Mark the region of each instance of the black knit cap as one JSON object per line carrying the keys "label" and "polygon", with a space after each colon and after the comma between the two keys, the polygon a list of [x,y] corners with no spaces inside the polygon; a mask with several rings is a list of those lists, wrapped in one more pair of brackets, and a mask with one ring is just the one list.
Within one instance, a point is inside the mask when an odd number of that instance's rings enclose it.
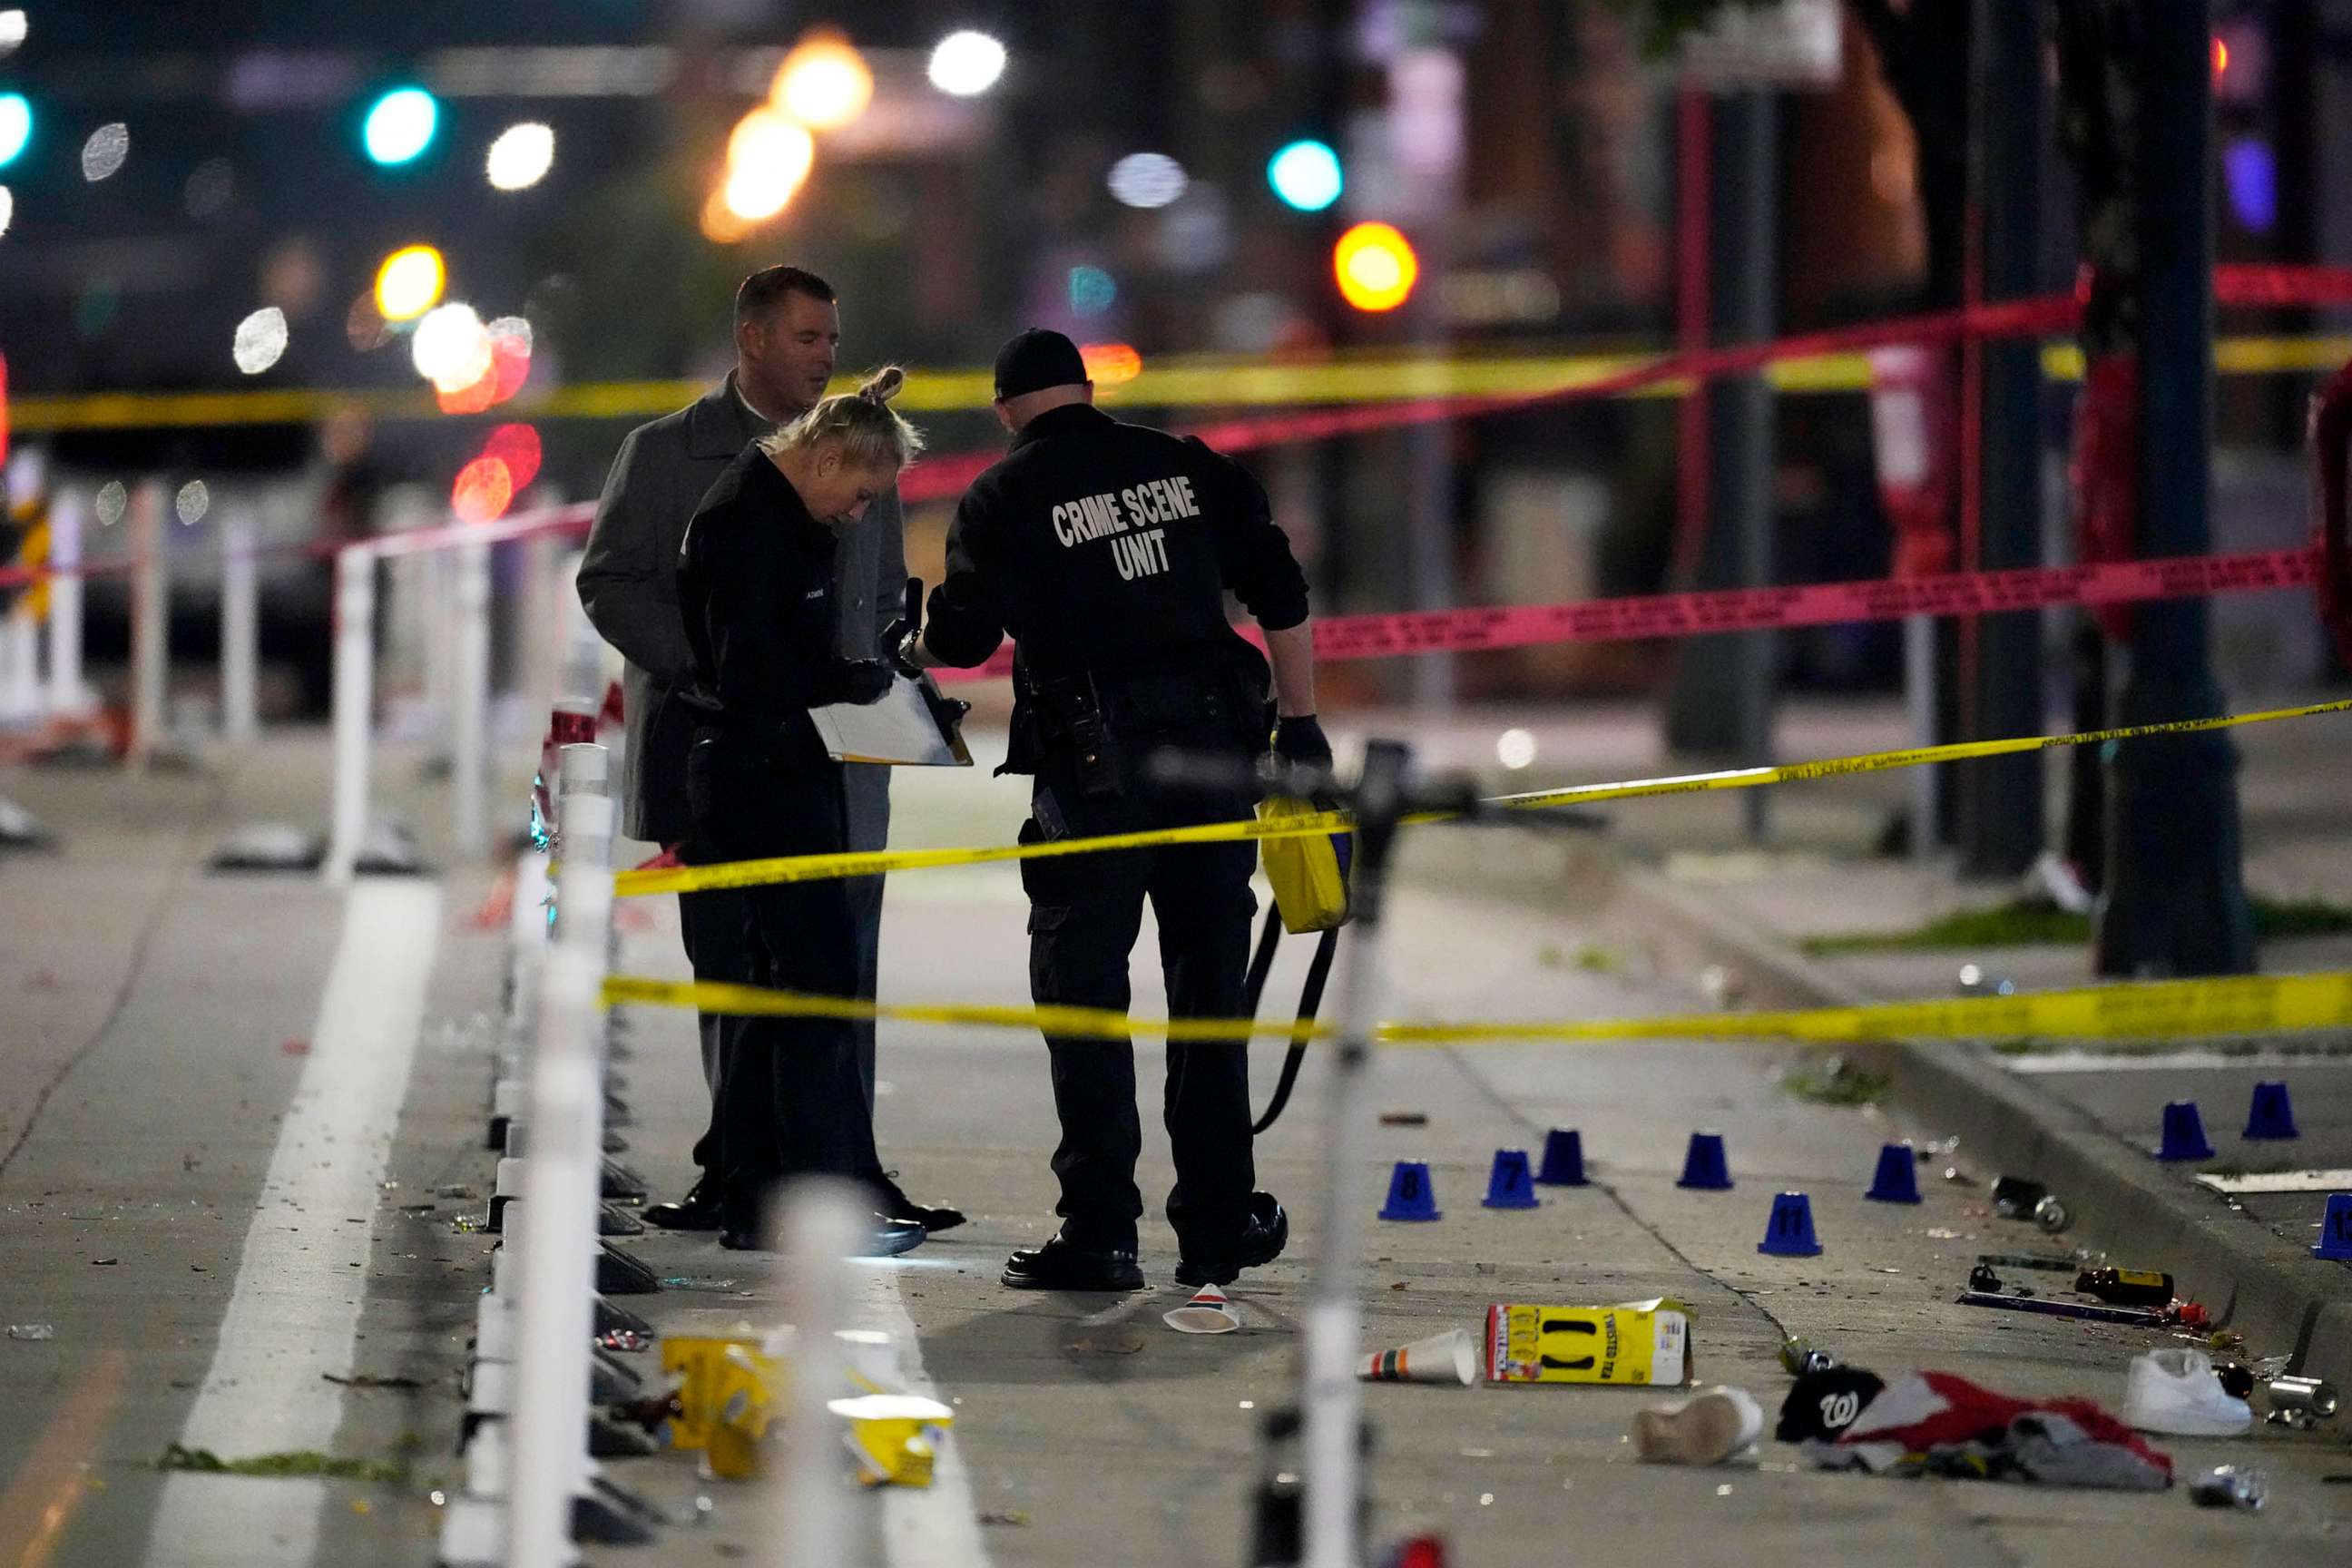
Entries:
{"label": "black knit cap", "polygon": [[994,384],[997,399],[1006,399],[1055,386],[1081,384],[1089,379],[1081,353],[1068,337],[1055,331],[1030,328],[1009,340],[999,352],[994,362]]}

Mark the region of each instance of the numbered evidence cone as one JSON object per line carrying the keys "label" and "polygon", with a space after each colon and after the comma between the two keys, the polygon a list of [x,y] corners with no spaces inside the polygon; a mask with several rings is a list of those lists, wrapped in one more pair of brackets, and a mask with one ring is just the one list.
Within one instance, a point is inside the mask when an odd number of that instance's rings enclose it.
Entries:
{"label": "numbered evidence cone", "polygon": [[1432,1222],[1443,1217],[1436,1206],[1428,1167],[1425,1163],[1400,1161],[1393,1167],[1387,1200],[1378,1217],[1385,1221]]}
{"label": "numbered evidence cone", "polygon": [[1534,1192],[1528,1156],[1524,1150],[1501,1149],[1494,1154],[1488,1188],[1481,1206],[1507,1209],[1531,1209],[1538,1206],[1539,1201]]}
{"label": "numbered evidence cone", "polygon": [[2199,1108],[2192,1100],[2167,1103],[2163,1110],[2161,1142],[2151,1153],[2162,1162],[2193,1162],[2211,1159],[2215,1153],[2203,1130]]}
{"label": "numbered evidence cone", "polygon": [[2253,1088],[2247,1123],[2242,1135],[2244,1139],[2256,1141],[2297,1139],[2300,1135],[2294,1118],[2287,1085],[2282,1081],[2257,1082]]}
{"label": "numbered evidence cone", "polygon": [[1163,1320],[1175,1331],[1191,1334],[1220,1334],[1236,1331],[1241,1326],[1238,1311],[1220,1289],[1213,1284],[1201,1289],[1185,1305],[1164,1313]]}
{"label": "numbered evidence cone", "polygon": [[2332,1194],[2328,1198],[2321,1227],[2321,1241],[2310,1249],[2313,1257],[2325,1260],[2352,1261],[2352,1194]]}
{"label": "numbered evidence cone", "polygon": [[1359,1380],[1376,1382],[1408,1382],[1470,1386],[1476,1379],[1475,1352],[1470,1334],[1457,1327],[1398,1348],[1370,1353],[1359,1362]]}
{"label": "numbered evidence cone", "polygon": [[1728,1172],[1723,1137],[1719,1131],[1696,1131],[1691,1135],[1685,1167],[1677,1185],[1684,1188],[1713,1191],[1730,1190],[1734,1184]]}
{"label": "numbered evidence cone", "polygon": [[1577,1186],[1587,1184],[1580,1133],[1577,1130],[1553,1130],[1548,1132],[1541,1164],[1534,1179],[1538,1184]]}
{"label": "numbered evidence cone", "polygon": [[1790,1257],[1817,1256],[1823,1250],[1816,1238],[1808,1194],[1788,1191],[1775,1196],[1764,1240],[1758,1245],[1759,1254]]}
{"label": "numbered evidence cone", "polygon": [[1916,1183],[1916,1159],[1913,1145],[1907,1142],[1884,1144],[1880,1152],[1873,1183],[1864,1196],[1872,1201],[1916,1205],[1923,1201]]}

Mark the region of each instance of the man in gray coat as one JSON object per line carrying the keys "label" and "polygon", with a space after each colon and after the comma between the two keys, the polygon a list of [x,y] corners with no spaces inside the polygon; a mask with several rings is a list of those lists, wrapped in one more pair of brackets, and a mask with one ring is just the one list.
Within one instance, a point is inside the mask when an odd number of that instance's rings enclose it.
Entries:
{"label": "man in gray coat", "polygon": [[[629,837],[675,848],[689,833],[685,765],[697,720],[677,689],[694,676],[676,584],[679,550],[688,522],[707,489],[747,444],[803,413],[821,398],[835,371],[839,338],[838,299],[829,283],[801,268],[776,265],[750,275],[738,289],[733,320],[737,365],[719,386],[686,408],[635,428],[624,440],[609,474],[577,578],[582,603],[599,633],[625,656],[626,736],[622,828]],[[835,566],[841,652],[849,658],[880,658],[881,629],[902,605],[906,575],[900,503],[894,489],[843,535]],[[680,915],[686,947],[698,979],[751,984],[742,895],[731,889],[681,894]],[[882,850],[887,844],[889,769],[855,763],[845,768],[849,843],[856,850]],[[716,1230],[716,1118],[693,1152],[703,1175],[680,1202],[653,1205],[645,1217],[669,1229]],[[853,881],[850,899],[858,927],[862,995],[872,997],[877,986],[883,879]],[[912,1204],[874,1160],[862,1175],[875,1194],[877,1213],[939,1229],[961,1222],[958,1212]],[[764,1021],[704,1014],[699,1020],[704,1072],[715,1103],[720,1091],[723,1039],[756,1040]],[[868,1147],[874,1094],[875,1034],[867,1022],[858,1035]]]}

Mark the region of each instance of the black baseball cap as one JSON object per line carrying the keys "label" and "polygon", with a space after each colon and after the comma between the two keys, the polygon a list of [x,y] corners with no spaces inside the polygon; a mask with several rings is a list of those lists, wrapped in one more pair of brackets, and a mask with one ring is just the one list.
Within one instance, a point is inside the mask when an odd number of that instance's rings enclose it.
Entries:
{"label": "black baseball cap", "polygon": [[1089,379],[1082,355],[1068,337],[1057,331],[1031,327],[1008,341],[997,353],[993,369],[996,398],[1003,400],[1055,386],[1081,384]]}

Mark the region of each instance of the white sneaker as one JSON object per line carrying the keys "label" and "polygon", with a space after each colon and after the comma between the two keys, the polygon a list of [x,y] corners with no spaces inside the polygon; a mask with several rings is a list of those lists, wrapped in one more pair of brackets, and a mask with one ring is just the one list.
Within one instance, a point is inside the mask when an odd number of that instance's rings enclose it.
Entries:
{"label": "white sneaker", "polygon": [[2138,1355],[2129,1364],[2122,1417],[2126,1424],[2143,1431],[2189,1436],[2241,1436],[2252,1426],[2252,1415],[2249,1404],[2224,1392],[2207,1354],[2188,1348],[2166,1348]]}
{"label": "white sneaker", "polygon": [[1639,1457],[1645,1461],[1697,1465],[1717,1465],[1756,1445],[1763,1430],[1763,1413],[1758,1402],[1743,1389],[1719,1385],[1676,1405],[1654,1407],[1636,1413],[1632,1436]]}

